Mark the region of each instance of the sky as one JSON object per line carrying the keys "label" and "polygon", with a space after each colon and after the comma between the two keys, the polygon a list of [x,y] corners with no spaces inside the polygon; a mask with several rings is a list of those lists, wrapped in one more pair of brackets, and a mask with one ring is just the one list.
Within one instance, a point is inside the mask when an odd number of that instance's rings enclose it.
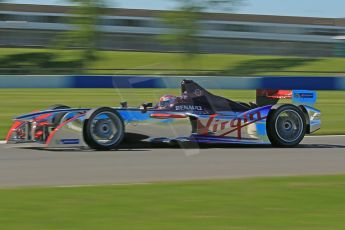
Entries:
{"label": "sky", "polygon": [[[345,18],[345,0],[245,0],[245,4],[237,9],[236,9],[235,13],[252,14],[276,15],[297,16],[316,17]],[[128,8],[150,9],[169,10],[175,7],[174,1],[170,0],[108,0],[111,6],[115,7]],[[33,4],[46,4],[63,5],[68,4],[68,1],[64,0],[3,0],[6,2],[24,3]]]}

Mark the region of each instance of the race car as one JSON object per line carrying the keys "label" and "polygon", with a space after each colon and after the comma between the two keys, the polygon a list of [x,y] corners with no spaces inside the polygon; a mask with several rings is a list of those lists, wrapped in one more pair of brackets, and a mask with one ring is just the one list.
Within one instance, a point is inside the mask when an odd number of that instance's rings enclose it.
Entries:
{"label": "race car", "polygon": [[260,97],[273,98],[289,98],[294,103],[282,104],[266,104],[247,103],[234,101],[223,97],[212,94],[192,80],[182,80],[181,85],[181,96],[163,95],[157,104],[145,103],[137,107],[128,107],[127,102],[122,102],[120,107],[80,108],[70,108],[64,105],[55,105],[44,111],[30,113],[16,117],[12,126],[8,133],[6,140],[8,144],[15,144],[19,146],[47,148],[89,148],[97,150],[109,150],[118,149],[124,140],[132,142],[172,143],[177,142],[184,142],[232,144],[271,144],[278,147],[292,147],[297,145],[303,140],[304,136],[320,129],[321,122],[320,118],[321,112],[311,106],[316,101],[316,93],[312,91],[258,91]]}

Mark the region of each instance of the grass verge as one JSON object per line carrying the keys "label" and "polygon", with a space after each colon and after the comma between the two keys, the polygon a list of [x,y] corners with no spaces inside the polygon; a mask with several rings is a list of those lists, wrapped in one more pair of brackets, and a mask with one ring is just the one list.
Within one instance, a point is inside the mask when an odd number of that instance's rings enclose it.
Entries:
{"label": "grass verge", "polygon": [[[128,101],[129,106],[138,106],[144,102],[157,102],[160,96],[164,94],[173,94],[178,95],[181,93],[176,89],[2,89],[0,92],[0,139],[4,138],[11,124],[11,119],[15,116],[27,113],[37,109],[41,110],[45,109],[54,104],[64,104],[73,107],[87,107],[118,106],[120,101]],[[339,91],[323,91],[319,93],[318,103],[315,107],[322,111],[322,129],[315,134],[345,134],[345,125],[344,121],[345,111],[345,92]],[[247,102],[255,100],[255,91],[241,90],[212,90],[213,93],[235,100],[243,101]]]}
{"label": "grass verge", "polygon": [[253,229],[257,230],[296,229],[311,230],[326,229],[344,229],[345,201],[345,176],[315,176],[313,177],[299,177],[267,178],[207,181],[160,183],[137,185],[106,186],[63,188],[34,188],[0,189],[0,218],[1,228],[6,230],[69,229],[115,229],[119,230],[126,229],[154,230],[169,229],[173,230],[210,229],[218,230],[229,229]]}
{"label": "grass verge", "polygon": [[[213,75],[295,75],[308,75],[312,76],[321,75],[335,75],[328,72],[336,72],[345,73],[345,58],[311,58],[257,55],[210,54],[203,54],[195,55],[191,58],[179,53],[130,52],[120,51],[98,51],[96,60],[85,63],[81,57],[80,51],[70,50],[34,49],[22,48],[0,48],[0,73],[39,74],[53,74],[62,73],[69,74],[73,73],[80,74],[163,74],[180,74]],[[100,71],[88,70],[81,71],[80,68],[86,68],[84,67],[100,69],[119,68],[132,69],[127,71],[98,70]],[[149,70],[143,70],[137,71],[134,69],[171,69],[171,71]],[[284,71],[311,71],[310,73],[286,72]],[[13,70],[1,70],[1,68],[13,68]],[[190,71],[187,69],[194,69],[197,71]],[[203,72],[203,70],[213,70]],[[174,71],[176,69],[181,71]]]}

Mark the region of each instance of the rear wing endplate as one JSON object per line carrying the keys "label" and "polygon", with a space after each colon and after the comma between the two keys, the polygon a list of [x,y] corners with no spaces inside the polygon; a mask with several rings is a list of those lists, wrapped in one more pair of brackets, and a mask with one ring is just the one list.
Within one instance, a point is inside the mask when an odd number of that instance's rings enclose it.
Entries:
{"label": "rear wing endplate", "polygon": [[291,99],[293,104],[302,105],[306,105],[313,106],[316,102],[317,98],[317,94],[316,91],[304,90],[257,90],[256,93],[256,101],[259,106],[270,105],[277,104],[278,103],[280,99]]}

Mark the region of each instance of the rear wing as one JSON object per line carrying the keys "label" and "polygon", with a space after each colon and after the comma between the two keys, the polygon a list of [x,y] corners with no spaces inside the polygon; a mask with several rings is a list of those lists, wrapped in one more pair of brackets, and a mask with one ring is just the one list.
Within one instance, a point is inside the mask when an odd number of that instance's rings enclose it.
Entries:
{"label": "rear wing", "polygon": [[307,105],[312,106],[315,104],[317,99],[317,95],[316,91],[304,90],[257,90],[256,93],[256,103],[260,106],[277,104],[278,103],[280,99],[291,99],[293,104],[302,105]]}

